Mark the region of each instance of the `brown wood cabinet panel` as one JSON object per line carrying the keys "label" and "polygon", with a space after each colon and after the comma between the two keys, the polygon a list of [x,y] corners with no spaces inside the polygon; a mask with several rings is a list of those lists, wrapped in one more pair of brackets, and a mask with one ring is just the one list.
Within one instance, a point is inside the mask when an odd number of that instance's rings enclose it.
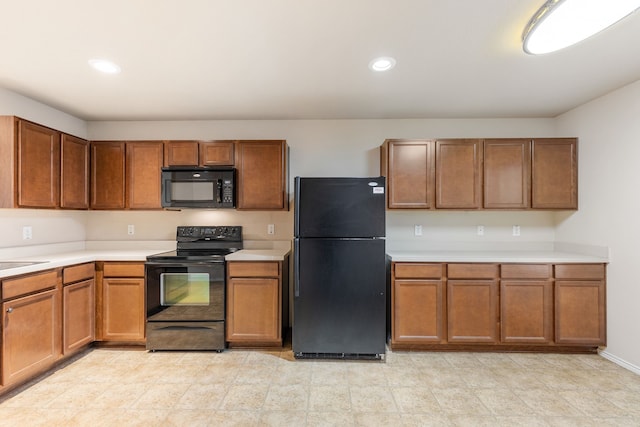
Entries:
{"label": "brown wood cabinet panel", "polygon": [[48,270],[50,271],[41,272],[2,280],[2,298],[5,300],[28,294],[37,292],[53,288],[57,286],[60,280],[59,271],[57,270]]}
{"label": "brown wood cabinet panel", "polygon": [[562,138],[552,139],[537,139],[532,141],[532,207],[546,209],[578,209],[578,181],[577,158],[577,140],[573,138]]}
{"label": "brown wood cabinet panel", "polygon": [[160,141],[135,141],[137,142],[126,142],[126,184],[127,208],[132,209],[161,209],[161,170],[163,163],[163,143]]}
{"label": "brown wood cabinet panel", "polygon": [[93,279],[95,275],[95,267],[94,263],[87,263],[66,267],[63,270],[63,284],[68,284],[80,281],[87,279]]}
{"label": "brown wood cabinet panel", "polygon": [[62,352],[66,355],[78,350],[95,340],[95,326],[94,322],[95,316],[95,283],[93,278],[64,286],[63,291],[63,327]]}
{"label": "brown wood cabinet panel", "polygon": [[198,141],[164,141],[164,166],[170,167],[171,166],[198,166],[199,162],[199,148]]}
{"label": "brown wood cabinet panel", "polygon": [[459,264],[447,264],[447,278],[466,279],[491,279],[499,277],[499,265],[495,264],[473,263],[463,263]]}
{"label": "brown wood cabinet panel", "polygon": [[228,282],[227,304],[226,337],[229,342],[238,342],[249,341],[282,343],[282,334],[280,296],[280,281],[276,278],[230,278]]}
{"label": "brown wood cabinet panel", "polygon": [[435,193],[436,201],[436,208],[457,209],[481,209],[482,185],[482,141],[474,139],[458,139],[454,140],[436,140],[436,189]]}
{"label": "brown wood cabinet panel", "polygon": [[444,280],[400,280],[394,279],[391,298],[392,310],[392,344],[410,344],[441,343],[446,341],[444,334],[444,320],[445,316],[444,303]]}
{"label": "brown wood cabinet panel", "polygon": [[125,209],[125,142],[121,141],[101,141],[91,143],[91,188],[90,205],[91,209]]}
{"label": "brown wood cabinet panel", "polygon": [[559,264],[555,266],[555,279],[572,279],[595,280],[605,279],[605,264]]}
{"label": "brown wood cabinet panel", "polygon": [[506,279],[545,279],[553,277],[553,269],[551,264],[501,264],[501,278]]}
{"label": "brown wood cabinet panel", "polygon": [[387,203],[389,208],[411,208],[428,209],[434,207],[435,154],[434,148],[436,144],[432,140],[387,140],[381,148],[381,174],[387,177]]}
{"label": "brown wood cabinet panel", "polygon": [[259,141],[238,141],[236,148],[237,188],[237,210],[288,210],[287,175],[286,152],[287,154],[286,142],[281,140],[274,140],[270,141],[263,140]]}
{"label": "brown wood cabinet panel", "polygon": [[17,383],[49,368],[57,361],[61,354],[60,303],[58,289],[53,289],[2,303],[2,376],[3,384],[8,385]]}
{"label": "brown wood cabinet panel", "polygon": [[448,343],[483,343],[496,344],[499,340],[498,305],[498,285],[496,280],[447,280],[447,309]]}
{"label": "brown wood cabinet panel", "polygon": [[502,279],[500,287],[501,327],[501,342],[506,343],[518,343],[547,344],[553,342],[553,282],[549,280],[506,280]]}
{"label": "brown wood cabinet panel", "polygon": [[489,139],[484,141],[484,198],[483,207],[490,209],[521,209],[528,208],[530,204],[530,143],[530,139]]}
{"label": "brown wood cabinet panel", "polygon": [[234,141],[201,141],[199,144],[200,155],[199,156],[199,166],[234,166],[234,154],[235,148]]}
{"label": "brown wood cabinet panel", "polygon": [[23,120],[19,120],[18,129],[18,206],[36,208],[54,208],[59,206],[60,172],[60,132]]}
{"label": "brown wood cabinet panel", "polygon": [[145,321],[146,317],[144,295],[144,278],[103,278],[102,283],[102,339],[106,341],[123,341],[144,342],[145,334]]}
{"label": "brown wood cabinet panel", "polygon": [[104,277],[144,277],[144,263],[138,262],[107,262],[103,264]]}
{"label": "brown wood cabinet panel", "polygon": [[591,280],[587,281],[573,280],[556,280],[555,287],[555,341],[559,344],[592,345],[606,345],[606,320],[605,313],[606,307],[605,284],[604,280]]}
{"label": "brown wood cabinet panel", "polygon": [[227,263],[227,270],[230,277],[280,277],[280,262],[261,262],[251,261],[249,262],[231,262]]}
{"label": "brown wood cabinet panel", "polygon": [[89,142],[85,140],[66,134],[62,134],[61,139],[61,165],[60,188],[60,207],[67,209],[88,209],[89,205]]}
{"label": "brown wood cabinet panel", "polygon": [[399,279],[404,278],[427,279],[439,279],[443,277],[445,273],[445,264],[415,263],[394,263],[394,277]]}

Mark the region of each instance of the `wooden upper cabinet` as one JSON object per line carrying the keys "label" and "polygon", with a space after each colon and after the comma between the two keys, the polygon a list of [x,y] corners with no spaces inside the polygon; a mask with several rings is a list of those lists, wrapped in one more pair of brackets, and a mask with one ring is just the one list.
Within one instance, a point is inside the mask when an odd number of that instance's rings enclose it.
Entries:
{"label": "wooden upper cabinet", "polygon": [[171,166],[197,166],[199,163],[199,150],[198,141],[164,141],[164,166],[170,167]]}
{"label": "wooden upper cabinet", "polygon": [[60,166],[60,133],[52,129],[19,119],[18,124],[17,169],[18,191],[18,206],[36,208],[54,208],[59,206]]}
{"label": "wooden upper cabinet", "polygon": [[199,166],[234,166],[234,141],[201,141],[199,144]]}
{"label": "wooden upper cabinet", "polygon": [[484,208],[491,209],[524,209],[530,206],[530,190],[530,157],[531,143],[529,139],[486,139],[484,143]]}
{"label": "wooden upper cabinet", "polygon": [[61,141],[61,165],[60,198],[60,207],[68,209],[88,209],[89,205],[89,145],[88,141],[66,134],[62,134]]}
{"label": "wooden upper cabinet", "polygon": [[161,170],[163,163],[163,143],[160,141],[135,141],[137,142],[126,142],[126,194],[127,208],[132,209],[161,209]]}
{"label": "wooden upper cabinet", "polygon": [[237,186],[237,210],[288,210],[287,177],[287,143],[283,140],[260,140],[254,141],[245,140],[237,142],[236,151]]}
{"label": "wooden upper cabinet", "polygon": [[532,143],[532,208],[547,209],[578,209],[578,203],[577,138],[562,138],[546,139],[534,139]]}
{"label": "wooden upper cabinet", "polygon": [[91,209],[125,209],[125,141],[101,141],[91,143],[91,190],[90,205]]}
{"label": "wooden upper cabinet", "polygon": [[426,209],[433,208],[434,182],[435,177],[434,172],[435,168],[434,155],[434,141],[428,140],[411,141],[407,140],[386,140],[381,149],[381,175],[387,176],[387,207],[392,208],[411,208]]}
{"label": "wooden upper cabinet", "polygon": [[482,140],[470,139],[452,139],[450,140],[436,140],[436,177],[435,181],[436,185],[435,195],[436,199],[436,208],[445,209],[481,209],[482,183]]}

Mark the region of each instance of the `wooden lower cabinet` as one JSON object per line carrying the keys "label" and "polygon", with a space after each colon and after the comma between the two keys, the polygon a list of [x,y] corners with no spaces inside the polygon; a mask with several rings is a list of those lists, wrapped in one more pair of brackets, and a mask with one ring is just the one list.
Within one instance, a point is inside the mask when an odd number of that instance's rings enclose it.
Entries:
{"label": "wooden lower cabinet", "polygon": [[[595,352],[598,346],[606,345],[606,264],[487,264],[479,263],[457,264],[437,264],[410,262],[392,262],[391,267],[391,347],[395,349],[498,350]],[[435,266],[439,266],[445,272],[440,274]]]}
{"label": "wooden lower cabinet", "polygon": [[[60,277],[58,270],[51,271],[2,280],[2,293],[4,300],[2,304],[2,356],[1,360],[2,370],[1,382],[3,386],[11,386],[24,381],[51,368],[61,355],[60,292]],[[22,296],[20,292],[27,294]]]}
{"label": "wooden lower cabinet", "polygon": [[391,341],[392,345],[407,345],[429,343],[441,343],[446,342],[444,325],[445,313],[445,283],[443,279],[444,271],[444,264],[430,264],[422,263],[410,264],[394,263],[392,267],[394,270],[391,295],[391,312],[392,320]]}
{"label": "wooden lower cabinet", "polygon": [[227,263],[227,290],[226,339],[230,346],[282,346],[283,340],[283,327],[288,326],[288,288],[286,279],[288,268],[288,262],[272,261],[267,262],[240,261]]}
{"label": "wooden lower cabinet", "polygon": [[144,262],[96,262],[97,289],[96,310],[96,340],[130,343],[135,344],[145,344],[145,298]]}
{"label": "wooden lower cabinet", "polygon": [[64,355],[70,354],[93,342],[95,338],[95,268],[93,262],[65,268],[63,272],[63,289],[62,293],[63,323],[62,351]]}

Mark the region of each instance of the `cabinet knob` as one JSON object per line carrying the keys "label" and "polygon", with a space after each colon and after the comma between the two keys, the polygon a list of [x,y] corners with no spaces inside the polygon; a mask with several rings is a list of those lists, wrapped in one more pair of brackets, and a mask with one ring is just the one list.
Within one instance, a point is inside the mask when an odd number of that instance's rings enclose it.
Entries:
{"label": "cabinet knob", "polygon": [[12,313],[14,309],[12,307],[8,307],[10,308],[7,308],[6,312],[8,313]]}

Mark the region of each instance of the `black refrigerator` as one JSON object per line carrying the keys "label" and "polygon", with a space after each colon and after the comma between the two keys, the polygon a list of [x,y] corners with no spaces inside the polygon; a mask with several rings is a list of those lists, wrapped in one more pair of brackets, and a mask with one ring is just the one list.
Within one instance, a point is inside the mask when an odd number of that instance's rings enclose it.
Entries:
{"label": "black refrigerator", "polygon": [[386,339],[386,311],[385,198],[385,178],[335,178],[295,177],[294,263],[294,306],[292,328],[292,349],[296,358],[384,358]]}

